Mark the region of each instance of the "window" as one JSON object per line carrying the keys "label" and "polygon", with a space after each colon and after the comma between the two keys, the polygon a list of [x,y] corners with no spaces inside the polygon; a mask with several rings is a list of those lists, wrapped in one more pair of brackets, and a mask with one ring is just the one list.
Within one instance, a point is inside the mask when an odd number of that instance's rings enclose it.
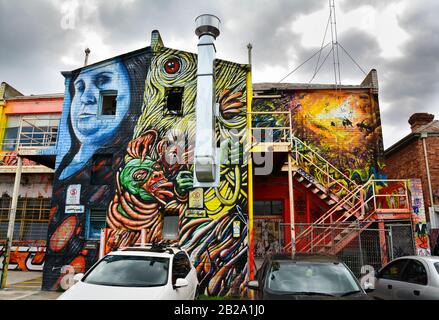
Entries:
{"label": "window", "polygon": [[383,269],[380,273],[380,278],[391,280],[400,280],[402,273],[403,269],[407,262],[407,259],[401,259],[395,261],[391,263]]}
{"label": "window", "polygon": [[168,280],[169,260],[168,258],[145,256],[107,255],[88,273],[83,281],[86,283],[101,285],[127,287],[153,287],[166,285]]}
{"label": "window", "polygon": [[405,273],[404,271],[403,281],[416,284],[423,285],[427,285],[427,273],[425,268],[421,262],[414,260],[410,260],[406,268]]}
{"label": "window", "polygon": [[26,147],[36,147],[54,145],[56,141],[57,130],[59,121],[59,115],[45,114],[39,115],[30,115],[8,116],[4,139],[3,138],[1,149],[5,151],[13,151],[17,148],[17,143],[19,140],[20,145]]}
{"label": "window", "polygon": [[183,107],[182,105],[184,88],[182,87],[175,87],[171,88],[167,88],[166,91],[166,97],[165,114],[170,115],[182,115],[183,113]]}
{"label": "window", "polygon": [[191,269],[191,265],[189,260],[187,256],[184,252],[179,252],[174,256],[173,263],[173,268],[172,272],[173,278],[173,284],[179,278],[186,278]]}
{"label": "window", "polygon": [[117,91],[106,91],[101,93],[102,106],[101,111],[101,115],[108,116],[112,116],[116,115],[117,101]]}
{"label": "window", "polygon": [[439,263],[434,263],[435,268],[439,275]]}
{"label": "window", "polygon": [[106,210],[104,209],[91,209],[90,211],[89,222],[88,235],[88,239],[100,239],[101,228],[102,229],[106,227]]}
{"label": "window", "polygon": [[[47,240],[47,232],[51,203],[51,198],[22,198],[18,198],[13,240]],[[11,197],[4,195],[0,199],[0,239],[5,239],[6,237],[8,223],[11,203]]]}
{"label": "window", "polygon": [[113,166],[113,155],[109,154],[95,154],[93,157],[93,164],[91,170],[91,185],[104,185],[108,184],[109,179],[112,175],[113,171],[112,164]]}
{"label": "window", "polygon": [[283,201],[273,200],[271,201],[254,201],[254,215],[264,216],[279,215],[283,215],[284,210],[283,209]]}
{"label": "window", "polygon": [[1,149],[5,151],[13,151],[17,148],[16,147],[18,132],[19,127],[14,127],[10,128],[6,128],[4,137]]}

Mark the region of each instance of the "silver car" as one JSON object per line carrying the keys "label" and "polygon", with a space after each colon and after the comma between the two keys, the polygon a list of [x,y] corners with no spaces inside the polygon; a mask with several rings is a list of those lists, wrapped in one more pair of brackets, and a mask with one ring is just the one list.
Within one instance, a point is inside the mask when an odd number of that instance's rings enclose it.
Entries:
{"label": "silver car", "polygon": [[374,290],[369,295],[376,299],[395,300],[439,300],[439,256],[407,256],[395,259],[379,270],[374,279]]}

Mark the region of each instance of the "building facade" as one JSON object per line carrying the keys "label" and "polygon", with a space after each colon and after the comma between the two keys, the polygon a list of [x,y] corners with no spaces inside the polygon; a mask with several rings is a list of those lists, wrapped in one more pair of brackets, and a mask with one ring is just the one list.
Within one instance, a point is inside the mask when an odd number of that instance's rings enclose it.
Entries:
{"label": "building facade", "polygon": [[[439,224],[439,121],[434,119],[434,115],[426,113],[415,113],[410,117],[408,121],[411,127],[411,133],[390,147],[385,151],[386,163],[386,172],[388,176],[393,178],[408,177],[414,177],[420,179],[422,183],[423,198],[422,200],[425,205],[425,215],[430,223],[431,231],[431,245],[432,249],[436,249],[435,254],[439,254],[437,243]],[[419,227],[418,232],[423,233],[427,233],[428,229]]]}
{"label": "building facade", "polygon": [[[36,149],[55,144],[56,136],[63,98],[63,94],[25,96],[3,82],[2,86],[4,94],[0,102],[0,121],[1,125],[0,132],[1,141],[0,150],[0,238],[3,242],[6,238],[10,212],[16,175],[19,149],[27,148]],[[9,266],[9,270],[32,271],[42,271],[44,262],[48,222],[51,203],[53,178],[53,170],[30,159],[23,159],[22,163],[21,180],[18,196],[17,208]],[[1,259],[0,267],[3,267],[3,253],[6,243],[1,242]]]}
{"label": "building facade", "polygon": [[[197,100],[205,93],[198,90],[200,72],[200,55],[165,47],[158,31],[152,31],[151,46],[65,73],[65,90],[56,143],[45,148],[17,148],[21,157],[54,169],[48,220],[43,277],[43,290],[58,290],[70,272],[84,273],[104,254],[121,247],[168,240],[168,221],[173,221],[178,232],[174,241],[188,252],[197,271],[202,295],[247,295],[246,281],[254,277],[256,264],[268,253],[292,251],[336,254],[342,257],[357,255],[354,267],[357,274],[365,263],[378,268],[394,257],[405,254],[428,254],[430,249],[424,245],[426,234],[416,231],[425,227],[423,192],[420,181],[406,179],[405,175],[391,181],[384,172],[385,164],[379,106],[377,72],[373,69],[360,85],[351,86],[266,83],[251,85],[251,65],[215,59],[212,65],[212,96],[213,130],[199,131],[199,116],[206,110],[198,109]],[[216,186],[197,185],[196,141],[202,141],[200,134],[208,140],[212,137],[219,165],[219,180]],[[401,242],[389,241],[389,230],[397,225],[407,230]],[[361,253],[361,238],[369,238],[370,252]]]}

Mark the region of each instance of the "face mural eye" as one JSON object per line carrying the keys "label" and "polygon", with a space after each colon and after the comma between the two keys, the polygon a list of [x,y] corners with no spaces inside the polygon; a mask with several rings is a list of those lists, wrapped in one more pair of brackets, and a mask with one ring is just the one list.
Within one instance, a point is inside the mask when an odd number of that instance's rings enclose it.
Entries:
{"label": "face mural eye", "polygon": [[171,58],[166,61],[164,67],[165,67],[165,71],[169,74],[173,74],[177,73],[180,69],[181,65],[180,60],[176,58]]}

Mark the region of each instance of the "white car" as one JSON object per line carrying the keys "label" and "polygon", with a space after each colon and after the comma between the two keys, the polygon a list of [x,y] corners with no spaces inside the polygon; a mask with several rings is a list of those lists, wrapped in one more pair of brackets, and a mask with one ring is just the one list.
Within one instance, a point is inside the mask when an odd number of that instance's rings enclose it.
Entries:
{"label": "white car", "polygon": [[395,259],[378,271],[374,280],[374,290],[369,294],[376,299],[397,300],[439,300],[439,257],[435,256],[406,256]]}
{"label": "white car", "polygon": [[133,247],[109,253],[99,261],[85,274],[78,274],[74,276],[75,284],[60,296],[58,300],[195,300],[198,293],[198,281],[196,272],[186,252],[175,246],[154,246]]}

